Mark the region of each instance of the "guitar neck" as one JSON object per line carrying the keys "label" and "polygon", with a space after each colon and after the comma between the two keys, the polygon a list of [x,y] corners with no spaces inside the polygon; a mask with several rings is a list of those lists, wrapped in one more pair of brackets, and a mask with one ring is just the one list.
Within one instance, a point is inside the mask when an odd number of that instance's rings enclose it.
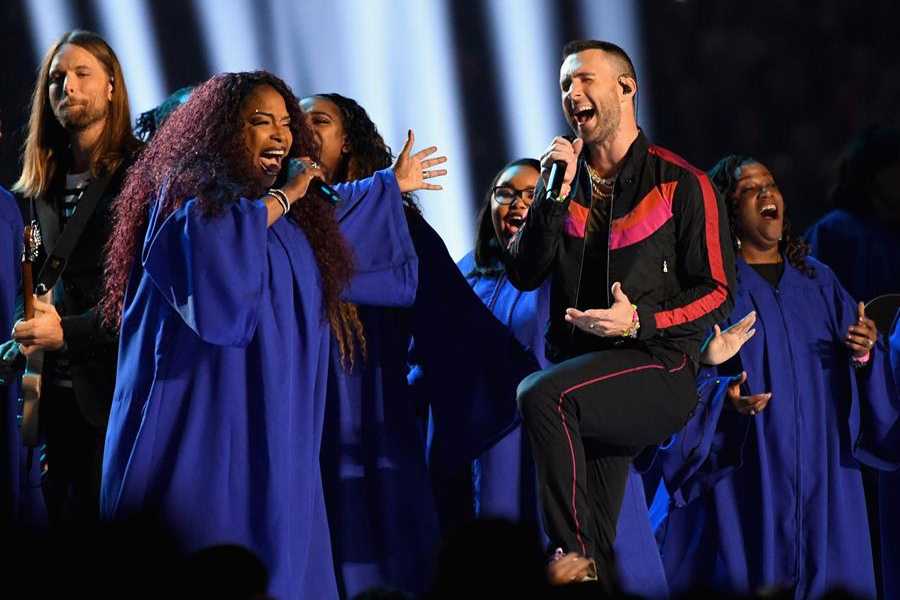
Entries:
{"label": "guitar neck", "polygon": [[35,311],[34,306],[34,302],[32,264],[28,262],[24,262],[22,268],[22,273],[24,308],[24,319],[27,320],[34,318]]}
{"label": "guitar neck", "polygon": [[31,258],[29,258],[31,241],[31,227],[26,225],[25,232],[25,257],[22,264],[22,281],[24,305],[24,318],[27,320],[34,318],[34,293],[33,274]]}

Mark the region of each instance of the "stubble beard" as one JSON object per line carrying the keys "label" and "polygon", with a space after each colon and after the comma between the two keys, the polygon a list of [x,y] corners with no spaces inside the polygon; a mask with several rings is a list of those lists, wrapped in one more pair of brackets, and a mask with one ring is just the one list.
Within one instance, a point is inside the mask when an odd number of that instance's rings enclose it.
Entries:
{"label": "stubble beard", "polygon": [[108,111],[107,107],[99,107],[90,103],[56,109],[55,115],[60,125],[70,133],[76,133],[85,130],[98,122],[103,121],[108,116]]}
{"label": "stubble beard", "polygon": [[601,144],[614,137],[619,128],[621,120],[621,109],[617,102],[611,101],[597,104],[596,112],[597,127],[588,139],[584,139],[585,144],[597,145]]}

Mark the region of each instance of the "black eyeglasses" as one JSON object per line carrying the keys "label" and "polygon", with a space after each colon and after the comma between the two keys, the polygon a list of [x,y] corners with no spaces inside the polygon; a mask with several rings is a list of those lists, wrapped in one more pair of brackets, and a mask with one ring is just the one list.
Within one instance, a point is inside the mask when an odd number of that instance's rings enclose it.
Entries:
{"label": "black eyeglasses", "polygon": [[493,191],[493,197],[496,202],[501,205],[509,205],[514,203],[517,197],[521,197],[526,206],[530,206],[534,199],[534,188],[527,188],[520,190],[505,186],[496,186]]}

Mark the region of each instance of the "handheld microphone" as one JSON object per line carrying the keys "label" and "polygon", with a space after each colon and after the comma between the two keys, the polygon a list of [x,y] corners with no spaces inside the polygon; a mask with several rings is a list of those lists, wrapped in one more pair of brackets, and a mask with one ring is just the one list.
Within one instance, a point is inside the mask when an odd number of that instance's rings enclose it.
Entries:
{"label": "handheld microphone", "polygon": [[318,192],[322,196],[332,204],[336,205],[344,199],[332,187],[320,179],[316,178],[311,180],[307,189]]}
{"label": "handheld microphone", "polygon": [[[318,193],[333,205],[335,205],[344,200],[332,187],[320,179],[315,178],[310,181],[308,187],[308,191],[314,191]],[[304,171],[306,167],[299,159],[291,158],[288,163],[287,176],[288,180],[292,179],[297,174]]]}
{"label": "handheld microphone", "polygon": [[[566,162],[559,160],[552,163],[547,183],[547,194],[550,199],[561,203],[563,199],[560,196],[562,185],[566,168]],[[575,141],[575,136],[567,135],[564,138],[571,142]]]}
{"label": "handheld microphone", "polygon": [[547,184],[547,192],[548,198],[554,201],[560,202],[561,200],[560,196],[566,165],[564,161],[559,160],[553,162],[551,166]]}

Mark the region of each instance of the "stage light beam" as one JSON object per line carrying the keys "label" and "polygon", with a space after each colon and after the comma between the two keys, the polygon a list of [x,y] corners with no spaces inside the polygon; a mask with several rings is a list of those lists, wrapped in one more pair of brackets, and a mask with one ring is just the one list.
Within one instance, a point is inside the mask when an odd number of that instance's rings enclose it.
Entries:
{"label": "stage light beam", "polygon": [[568,132],[562,117],[558,83],[561,43],[548,24],[555,22],[553,3],[537,0],[491,0],[488,5],[493,53],[496,58],[500,82],[499,89],[502,100],[504,129],[512,156],[502,158],[501,162],[522,157],[539,157],[553,137]]}
{"label": "stage light beam", "polygon": [[36,56],[38,61],[42,60],[44,54],[62,34],[76,28],[76,22],[68,2],[61,0],[26,0],[25,5],[26,12]]}
{"label": "stage light beam", "polygon": [[163,80],[160,56],[156,42],[157,36],[152,27],[152,20],[144,0],[94,0],[100,26],[99,33],[112,47],[119,59],[126,79],[132,116],[137,115],[156,106],[168,95]]}

